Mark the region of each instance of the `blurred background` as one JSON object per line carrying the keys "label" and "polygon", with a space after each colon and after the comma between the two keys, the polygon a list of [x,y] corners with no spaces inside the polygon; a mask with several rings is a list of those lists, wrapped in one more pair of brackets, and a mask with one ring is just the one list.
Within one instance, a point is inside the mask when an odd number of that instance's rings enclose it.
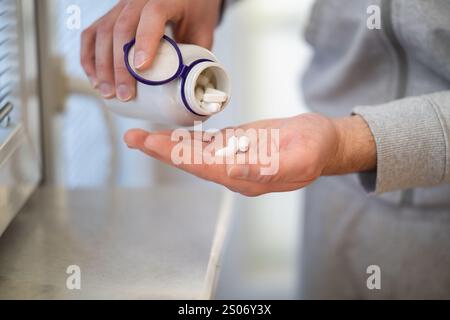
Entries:
{"label": "blurred background", "polygon": [[[48,1],[38,14],[45,22],[40,25],[46,36],[38,40],[46,49],[46,55],[40,58],[41,70],[50,84],[56,73],[66,73],[69,80],[65,85],[70,93],[67,97],[58,97],[58,86],[47,89],[46,106],[42,112],[46,129],[43,133],[45,162],[43,166],[45,184],[70,188],[104,188],[114,186],[125,188],[137,188],[167,185],[184,186],[189,189],[192,185],[210,185],[205,182],[161,164],[137,152],[127,149],[122,139],[124,132],[131,127],[153,129],[149,123],[119,117],[109,112],[100,101],[86,94],[86,80],[79,62],[80,32],[110,9],[117,1],[65,0]],[[218,128],[266,118],[291,116],[307,111],[302,99],[300,80],[302,72],[309,61],[311,53],[301,34],[307,22],[312,0],[243,0],[228,8],[221,24],[217,29],[213,51],[228,70],[232,80],[233,98],[226,110],[206,123],[205,128]],[[299,254],[301,249],[302,211],[302,191],[250,198],[236,196],[233,205],[233,217],[215,297],[221,299],[259,299],[263,298],[286,299],[298,297]],[[81,9],[81,29],[67,28],[67,19],[73,4]]]}

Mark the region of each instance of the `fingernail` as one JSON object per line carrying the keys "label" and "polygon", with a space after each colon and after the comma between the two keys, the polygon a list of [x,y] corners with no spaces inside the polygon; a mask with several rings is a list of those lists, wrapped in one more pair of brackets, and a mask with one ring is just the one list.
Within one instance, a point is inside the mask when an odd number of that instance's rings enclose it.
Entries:
{"label": "fingernail", "polygon": [[99,88],[101,95],[105,98],[110,98],[114,96],[114,90],[112,85],[108,83],[104,83],[100,84]]}
{"label": "fingernail", "polygon": [[122,84],[117,87],[117,95],[120,100],[125,102],[131,99],[132,95],[132,93],[130,89],[127,85]]}
{"label": "fingernail", "polygon": [[92,87],[96,88],[98,85],[98,80],[94,77],[88,77],[88,78],[90,82]]}
{"label": "fingernail", "polygon": [[140,68],[145,64],[148,58],[146,53],[143,51],[139,51],[135,53],[134,62],[134,64],[135,68],[139,69]]}

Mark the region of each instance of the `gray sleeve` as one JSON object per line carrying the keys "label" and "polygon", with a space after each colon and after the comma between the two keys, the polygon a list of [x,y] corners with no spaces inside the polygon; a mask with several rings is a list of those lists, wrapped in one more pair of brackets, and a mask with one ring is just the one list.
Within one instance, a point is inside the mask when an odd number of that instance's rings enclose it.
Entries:
{"label": "gray sleeve", "polygon": [[362,184],[368,192],[380,193],[416,187],[424,187],[436,185],[443,183],[450,183],[450,90],[427,95],[407,98],[376,106],[359,106],[354,108],[353,113],[362,116],[368,124],[375,139],[377,155],[377,166],[376,171],[359,175]]}

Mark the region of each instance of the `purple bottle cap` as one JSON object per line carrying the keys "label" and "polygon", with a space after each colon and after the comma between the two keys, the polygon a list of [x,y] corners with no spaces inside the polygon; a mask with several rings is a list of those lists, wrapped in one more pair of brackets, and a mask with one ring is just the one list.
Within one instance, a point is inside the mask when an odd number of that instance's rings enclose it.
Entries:
{"label": "purple bottle cap", "polygon": [[187,100],[185,92],[185,84],[188,73],[198,64],[204,62],[213,62],[209,59],[199,59],[192,62],[189,66],[184,64],[182,54],[180,49],[175,41],[168,36],[164,35],[162,39],[168,42],[174,49],[177,57],[177,61],[178,65],[174,67],[175,73],[166,78],[161,80],[149,79],[145,78],[137,73],[134,69],[130,64],[129,57],[131,51],[135,43],[135,39],[132,40],[124,45],[124,59],[125,65],[129,73],[138,81],[144,84],[153,86],[157,86],[166,84],[178,78],[181,78],[181,96],[183,103],[188,110],[192,113],[198,116],[205,117],[206,115],[199,114],[192,110]]}
{"label": "purple bottle cap", "polygon": [[175,41],[164,34],[163,39],[169,43],[174,49],[178,59],[178,64],[175,69],[175,73],[169,76],[168,78],[160,80],[149,79],[145,78],[138,74],[130,64],[129,57],[130,51],[133,47],[135,43],[135,38],[128,43],[124,45],[124,59],[126,67],[130,74],[138,81],[145,84],[155,86],[162,85],[170,82],[177,78],[182,74],[184,66],[181,52],[178,46]]}

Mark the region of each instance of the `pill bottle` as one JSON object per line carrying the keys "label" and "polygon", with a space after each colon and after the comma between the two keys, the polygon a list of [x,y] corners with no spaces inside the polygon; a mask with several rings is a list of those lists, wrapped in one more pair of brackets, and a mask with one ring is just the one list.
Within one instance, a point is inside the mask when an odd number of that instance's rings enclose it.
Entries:
{"label": "pill bottle", "polygon": [[[114,112],[123,116],[147,120],[152,123],[161,124],[171,127],[178,126],[193,126],[194,121],[205,121],[213,115],[222,111],[228,103],[230,98],[230,81],[227,72],[214,55],[208,50],[197,45],[179,44],[166,35],[161,40],[157,53],[149,69],[141,71],[134,68],[134,49],[135,39],[124,46],[125,65],[130,74],[137,80],[136,96],[133,100],[122,102],[116,98],[105,100],[106,105]],[[199,77],[203,79],[207,76],[214,88],[227,94],[227,98],[219,110],[212,112],[204,109],[195,94]]]}

